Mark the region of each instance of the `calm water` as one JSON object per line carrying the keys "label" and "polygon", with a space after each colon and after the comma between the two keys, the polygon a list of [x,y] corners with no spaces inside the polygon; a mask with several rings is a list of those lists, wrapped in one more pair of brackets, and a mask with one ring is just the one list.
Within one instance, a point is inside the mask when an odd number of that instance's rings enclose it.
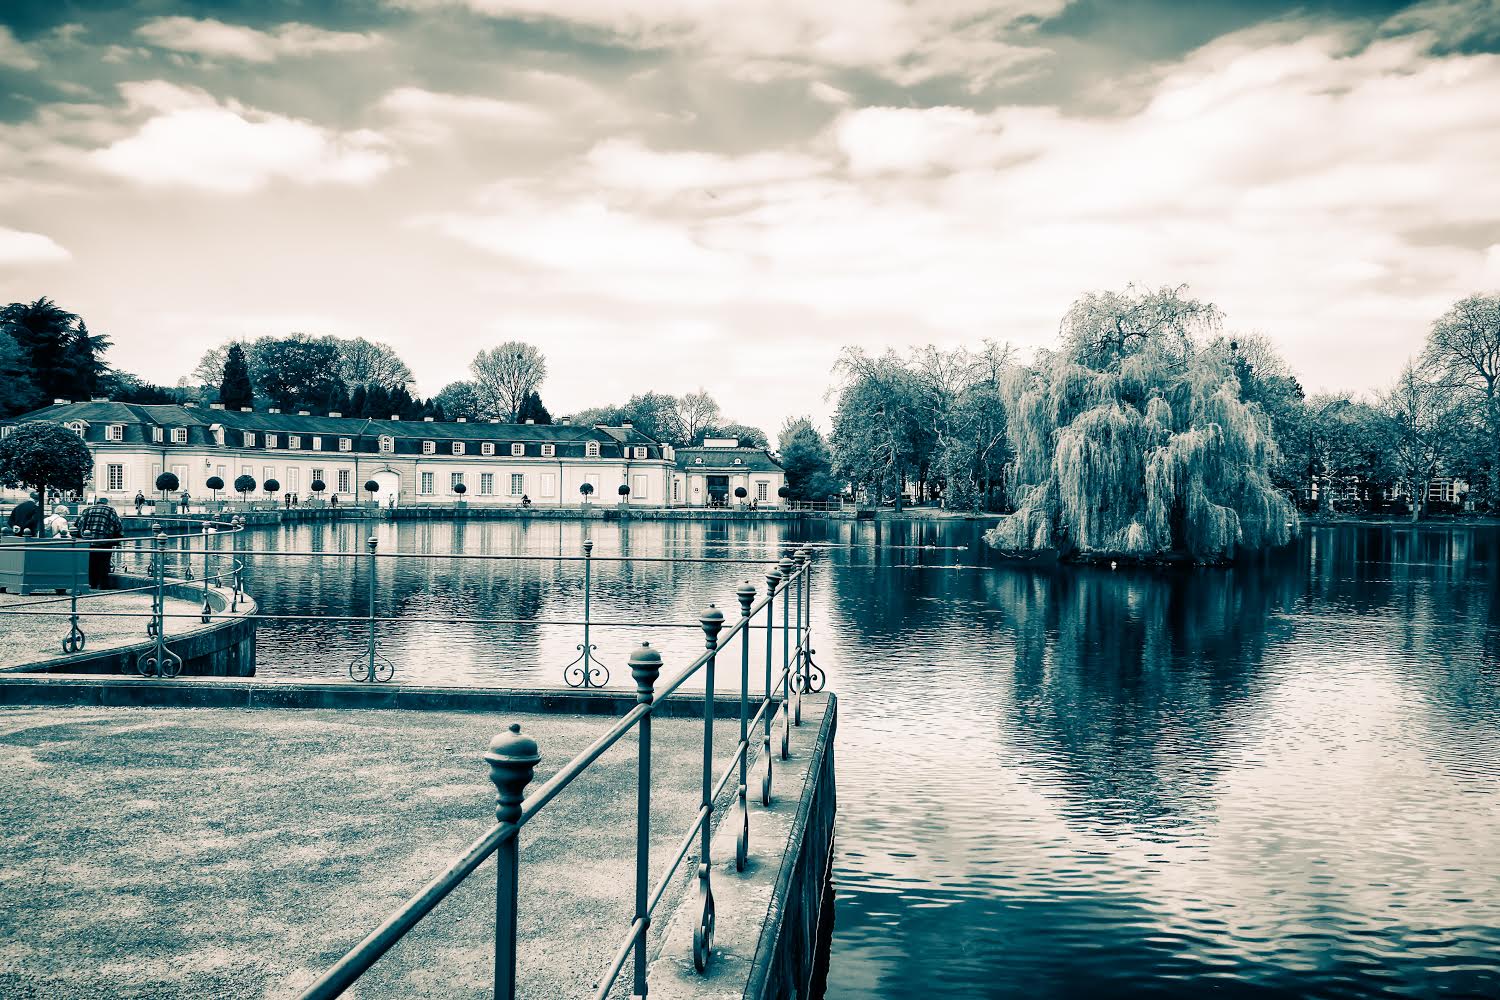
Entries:
{"label": "calm water", "polygon": [[[814,602],[818,657],[840,697],[837,907],[828,996],[1229,997],[1500,996],[1500,529],[1314,529],[1296,550],[1251,568],[1164,572],[1016,568],[993,565],[971,524],[746,525],[637,523],[592,525],[596,554],[765,556],[790,539],[824,546]],[[577,628],[464,623],[465,616],[571,619],[582,610],[577,564],[437,561],[382,568],[382,613],[429,619],[382,627],[382,649],[401,666],[398,679],[434,683],[554,684],[580,639]],[[730,609],[737,580],[763,567],[597,564],[595,615],[611,619],[691,621],[705,599]],[[576,554],[582,525],[497,523],[376,525],[383,550]],[[364,607],[364,567],[331,560],[285,559],[258,563],[250,585],[273,613],[320,615]],[[313,620],[263,628],[260,657],[266,676],[339,676],[363,640],[346,625]],[[620,680],[627,647],[645,636],[679,664],[701,649],[701,632],[636,626],[598,630],[594,640]],[[251,536],[257,547],[351,549],[361,545],[367,525],[304,526]]]}

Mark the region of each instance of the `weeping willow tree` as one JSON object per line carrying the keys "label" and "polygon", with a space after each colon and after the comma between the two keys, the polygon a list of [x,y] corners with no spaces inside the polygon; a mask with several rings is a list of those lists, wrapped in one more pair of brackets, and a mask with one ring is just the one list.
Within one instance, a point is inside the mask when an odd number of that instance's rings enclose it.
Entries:
{"label": "weeping willow tree", "polygon": [[1011,479],[1016,510],[986,536],[991,545],[1011,551],[1057,550],[1063,557],[1187,558],[1204,564],[1229,560],[1239,551],[1283,544],[1295,536],[1297,520],[1292,503],[1271,483],[1270,472],[1277,454],[1268,419],[1256,404],[1243,402],[1231,344],[1214,337],[1221,317],[1213,305],[1186,298],[1182,288],[1145,291],[1129,288],[1122,293],[1089,294],[1074,304],[1062,323],[1062,348],[1042,354],[1033,366],[1012,372],[1004,384],[1009,434],[1016,453]]}

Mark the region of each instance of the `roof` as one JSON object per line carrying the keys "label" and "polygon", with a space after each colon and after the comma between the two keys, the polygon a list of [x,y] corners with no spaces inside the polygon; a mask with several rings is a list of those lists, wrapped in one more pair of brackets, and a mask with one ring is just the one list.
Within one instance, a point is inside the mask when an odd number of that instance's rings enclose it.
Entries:
{"label": "roof", "polygon": [[708,470],[767,472],[783,472],[783,468],[773,459],[765,449],[738,447],[734,448],[706,447],[676,448],[677,467],[681,470],[703,471]]}

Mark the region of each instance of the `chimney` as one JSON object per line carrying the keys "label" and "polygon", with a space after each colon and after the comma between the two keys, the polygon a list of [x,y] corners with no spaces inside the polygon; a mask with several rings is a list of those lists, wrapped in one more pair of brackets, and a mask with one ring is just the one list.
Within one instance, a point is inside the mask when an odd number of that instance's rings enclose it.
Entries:
{"label": "chimney", "polygon": [[268,413],[275,414],[279,414],[282,410],[278,407],[268,407]]}
{"label": "chimney", "polygon": [[225,405],[221,402],[214,402],[210,404],[210,408],[216,410],[225,410]]}
{"label": "chimney", "polygon": [[400,421],[402,417],[398,414],[392,414],[389,419],[392,421]]}
{"label": "chimney", "polygon": [[182,405],[187,408],[197,408],[199,404],[193,401],[185,401]]}
{"label": "chimney", "polygon": [[560,424],[570,426],[571,424],[571,419],[568,417],[563,417]]}
{"label": "chimney", "polygon": [[304,416],[310,416],[310,411],[306,410],[299,410],[297,415]]}
{"label": "chimney", "polygon": [[425,422],[434,422],[435,417],[427,416],[423,418]]}
{"label": "chimney", "polygon": [[65,399],[59,398],[53,398],[53,405],[67,405],[70,401]]}
{"label": "chimney", "polygon": [[523,422],[528,425],[534,425],[535,423],[534,418],[528,418]]}
{"label": "chimney", "polygon": [[253,407],[246,406],[240,408],[240,412],[253,412]]}
{"label": "chimney", "polygon": [[633,422],[629,421],[623,421],[620,426],[624,429],[633,429]]}
{"label": "chimney", "polygon": [[497,424],[501,422],[499,418],[495,417],[491,417],[493,418],[489,418],[489,422],[493,424]]}
{"label": "chimney", "polygon": [[342,413],[338,411],[330,411],[328,415],[331,418],[338,418],[342,417]]}
{"label": "chimney", "polygon": [[91,396],[91,402],[100,403],[105,403],[112,402],[110,398],[106,396]]}
{"label": "chimney", "polygon": [[463,416],[456,417],[456,422],[461,423],[467,423],[467,418]]}

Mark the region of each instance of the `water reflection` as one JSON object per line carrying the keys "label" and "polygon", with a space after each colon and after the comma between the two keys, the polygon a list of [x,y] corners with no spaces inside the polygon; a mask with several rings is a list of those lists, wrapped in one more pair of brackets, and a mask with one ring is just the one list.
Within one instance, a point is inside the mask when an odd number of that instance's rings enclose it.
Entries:
{"label": "water reflection", "polygon": [[[676,663],[702,648],[693,622],[705,599],[733,608],[733,591],[794,541],[820,551],[814,616],[819,658],[840,698],[837,920],[827,990],[832,997],[903,996],[1500,996],[1500,529],[1354,526],[1312,529],[1295,550],[1225,570],[1161,573],[1003,566],[979,546],[979,525],[940,523],[733,524],[728,522],[390,524],[309,526],[258,537],[280,546],[356,551],[372,530],[384,551],[577,554],[587,529],[599,553],[737,556],[757,560],[749,566],[598,562],[593,606],[603,619],[687,622],[687,630],[604,629],[595,636],[619,683],[627,644],[645,635]],[[581,638],[576,628],[462,623],[469,615],[566,619],[582,612],[581,566],[573,562],[415,562],[381,565],[381,611],[405,616],[380,628],[408,682],[554,684]],[[271,610],[315,616],[262,631],[261,660],[268,675],[327,676],[329,652],[357,649],[363,631],[315,617],[363,607],[365,565],[305,559],[257,563],[250,584]]]}

